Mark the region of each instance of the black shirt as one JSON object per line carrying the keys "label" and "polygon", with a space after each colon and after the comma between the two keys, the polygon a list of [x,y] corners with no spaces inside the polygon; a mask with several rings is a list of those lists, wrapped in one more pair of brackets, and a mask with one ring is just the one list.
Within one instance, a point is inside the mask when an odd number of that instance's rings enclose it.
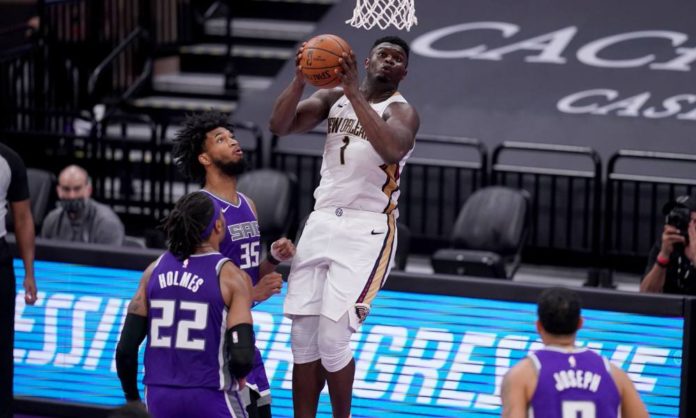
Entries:
{"label": "black shirt", "polygon": [[[669,265],[666,269],[665,283],[663,289],[663,293],[687,295],[696,295],[696,268],[686,256],[682,253],[673,252],[671,256]],[[652,248],[648,257],[648,261],[645,274],[647,274],[654,266],[661,247],[661,243],[659,240]]]}
{"label": "black shirt", "polygon": [[8,147],[0,143],[0,239],[6,235],[6,219],[8,202],[17,202],[29,199],[29,192],[26,169],[22,160],[17,153]]}

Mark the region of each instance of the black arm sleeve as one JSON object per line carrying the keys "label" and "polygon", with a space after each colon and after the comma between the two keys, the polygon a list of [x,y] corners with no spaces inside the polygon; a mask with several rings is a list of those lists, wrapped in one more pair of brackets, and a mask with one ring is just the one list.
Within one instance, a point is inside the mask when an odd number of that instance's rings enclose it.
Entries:
{"label": "black arm sleeve", "polygon": [[227,330],[225,334],[225,351],[228,369],[231,375],[237,378],[243,378],[252,370],[254,362],[255,348],[255,340],[253,328],[252,324],[239,324]]}
{"label": "black arm sleeve", "polygon": [[117,372],[126,400],[131,401],[139,400],[140,397],[137,386],[138,354],[138,350],[147,333],[147,317],[129,313],[126,317],[124,325],[116,351],[116,362]]}

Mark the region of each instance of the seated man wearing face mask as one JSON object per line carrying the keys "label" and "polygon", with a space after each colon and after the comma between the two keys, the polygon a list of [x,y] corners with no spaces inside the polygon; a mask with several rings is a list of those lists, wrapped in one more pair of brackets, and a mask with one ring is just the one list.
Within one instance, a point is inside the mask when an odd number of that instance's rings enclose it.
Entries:
{"label": "seated man wearing face mask", "polygon": [[77,242],[122,245],[125,233],[123,224],[112,209],[91,199],[92,189],[87,171],[76,165],[70,165],[61,171],[58,180],[57,193],[59,200],[59,206],[49,213],[44,221],[40,237]]}

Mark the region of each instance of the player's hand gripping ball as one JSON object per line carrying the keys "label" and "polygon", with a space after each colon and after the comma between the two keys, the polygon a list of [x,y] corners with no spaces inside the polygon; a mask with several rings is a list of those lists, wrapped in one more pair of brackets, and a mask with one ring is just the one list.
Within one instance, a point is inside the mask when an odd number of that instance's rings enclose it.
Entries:
{"label": "player's hand gripping ball", "polygon": [[300,58],[300,63],[302,72],[307,82],[319,88],[332,88],[337,86],[341,82],[337,74],[343,71],[339,60],[343,53],[350,53],[351,49],[348,43],[338,36],[330,34],[323,34],[312,38],[306,42]]}

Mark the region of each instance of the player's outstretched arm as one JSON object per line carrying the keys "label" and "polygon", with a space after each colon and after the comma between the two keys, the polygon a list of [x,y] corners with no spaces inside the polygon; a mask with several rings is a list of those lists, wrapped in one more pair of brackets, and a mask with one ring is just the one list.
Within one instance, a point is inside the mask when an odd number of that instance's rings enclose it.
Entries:
{"label": "player's outstretched arm", "polygon": [[648,418],[649,416],[646,408],[632,382],[628,376],[624,371],[612,364],[611,367],[611,374],[618,388],[621,398],[621,418]]}
{"label": "player's outstretched arm", "polygon": [[507,372],[503,380],[501,390],[501,398],[503,406],[502,417],[507,418],[527,418],[527,413],[530,393],[529,384],[536,379],[533,365],[529,359],[525,358]]}
{"label": "player's outstretched arm", "polygon": [[318,90],[305,100],[300,101],[304,88],[304,78],[300,75],[296,75],[293,81],[281,94],[275,102],[269,123],[269,128],[272,133],[279,136],[307,132],[315,127],[328,116],[328,112],[335,101],[343,94],[340,88]]}
{"label": "player's outstretched arm", "polygon": [[259,266],[259,275],[264,276],[275,271],[279,263],[287,261],[293,258],[296,252],[296,247],[292,241],[285,237],[282,237],[272,243],[267,258],[262,261]]}
{"label": "player's outstretched arm", "polygon": [[342,89],[320,89],[305,100],[301,101],[305,85],[305,79],[301,70],[300,59],[305,43],[299,49],[296,56],[296,69],[293,80],[277,98],[273,108],[269,123],[269,129],[274,134],[280,136],[296,133],[306,132],[315,127],[328,116],[329,109],[342,94]]}
{"label": "player's outstretched arm", "polygon": [[129,304],[126,319],[119,340],[116,351],[116,362],[117,372],[125,397],[126,401],[139,401],[140,397],[137,386],[138,354],[138,350],[147,333],[147,295],[146,293],[147,285],[155,265],[153,262],[144,272],[135,294]]}
{"label": "player's outstretched arm", "polygon": [[281,292],[283,284],[282,276],[276,272],[270,272],[270,273],[263,275],[255,286],[253,286],[252,295],[253,300],[257,304],[267,300],[272,296]]}

